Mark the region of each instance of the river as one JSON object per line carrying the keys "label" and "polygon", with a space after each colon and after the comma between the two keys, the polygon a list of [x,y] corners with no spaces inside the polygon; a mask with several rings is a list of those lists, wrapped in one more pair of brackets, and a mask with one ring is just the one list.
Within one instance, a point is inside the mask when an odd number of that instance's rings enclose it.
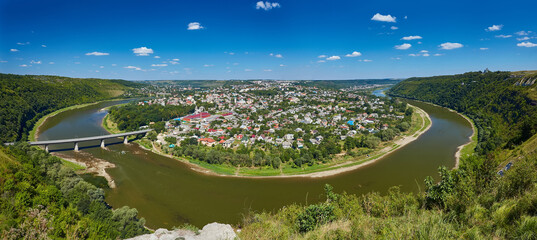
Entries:
{"label": "river", "polygon": [[[458,146],[466,143],[472,132],[470,123],[456,113],[443,108],[419,102],[409,101],[427,112],[432,119],[432,127],[415,141],[391,153],[375,163],[356,170],[325,178],[300,178],[258,179],[211,176],[198,173],[184,163],[143,150],[136,144],[123,145],[120,138],[105,149],[98,148],[99,142],[80,144],[81,152],[73,152],[71,144],[56,146],[49,148],[82,161],[90,161],[94,158],[100,158],[115,164],[116,168],[106,170],[116,182],[117,187],[113,189],[105,189],[106,201],[113,207],[129,206],[138,209],[140,216],[146,219],[148,228],[170,228],[187,223],[200,227],[211,222],[238,224],[246,211],[272,211],[292,203],[306,204],[324,200],[323,184],[331,184],[336,192],[343,192],[361,194],[373,191],[384,193],[392,186],[400,186],[403,191],[412,192],[423,191],[425,176],[438,177],[437,170],[439,166],[453,167],[455,163],[454,155]],[[79,109],[67,111],[50,118],[42,125],[38,140],[58,139],[109,134],[101,126],[101,122],[106,113],[101,109],[124,101],[115,102],[105,102]]]}

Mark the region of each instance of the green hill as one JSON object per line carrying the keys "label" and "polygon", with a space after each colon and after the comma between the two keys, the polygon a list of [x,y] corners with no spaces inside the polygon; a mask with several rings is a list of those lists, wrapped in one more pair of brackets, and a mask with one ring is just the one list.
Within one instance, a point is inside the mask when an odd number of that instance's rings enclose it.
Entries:
{"label": "green hill", "polygon": [[389,95],[415,99],[433,103],[454,109],[472,118],[477,126],[479,138],[475,154],[463,157],[458,169],[448,170],[443,167],[439,169],[441,180],[435,183],[432,178],[425,179],[426,188],[423,193],[413,194],[401,193],[396,186],[385,196],[372,192],[363,196],[333,193],[330,186],[326,186],[327,201],[309,206],[296,205],[287,206],[273,213],[253,213],[245,217],[240,235],[242,239],[447,239],[537,239],[537,134],[537,107],[533,93],[537,84],[535,72],[472,72],[458,75],[421,78],[411,78],[396,85],[390,90]]}
{"label": "green hill", "polygon": [[29,75],[0,74],[0,142],[8,142],[26,139],[27,134],[37,120],[41,117],[51,112],[68,106],[108,99],[122,96],[135,87],[140,84],[122,80],[85,79],[51,76]]}

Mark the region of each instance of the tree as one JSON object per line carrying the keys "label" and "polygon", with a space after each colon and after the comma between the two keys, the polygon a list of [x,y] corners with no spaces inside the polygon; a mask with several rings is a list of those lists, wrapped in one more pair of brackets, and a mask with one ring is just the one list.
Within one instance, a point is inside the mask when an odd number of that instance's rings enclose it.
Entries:
{"label": "tree", "polygon": [[154,141],[157,139],[157,133],[154,131],[150,131],[152,132],[148,132],[146,136],[149,140]]}

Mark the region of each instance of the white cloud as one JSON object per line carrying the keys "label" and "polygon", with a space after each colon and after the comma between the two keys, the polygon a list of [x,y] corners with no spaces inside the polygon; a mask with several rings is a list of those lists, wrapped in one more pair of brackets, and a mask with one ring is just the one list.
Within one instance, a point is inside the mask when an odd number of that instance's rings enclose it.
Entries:
{"label": "white cloud", "polygon": [[537,44],[530,42],[521,42],[523,43],[518,43],[517,46],[522,47],[537,47]]}
{"label": "white cloud", "polygon": [[323,60],[319,60],[316,62],[321,63],[325,63],[327,61]]}
{"label": "white cloud", "polygon": [[362,55],[360,52],[354,51],[350,54],[346,54],[345,57],[357,57]]}
{"label": "white cloud", "polygon": [[395,26],[391,26],[391,28],[390,26],[391,30],[397,30],[399,28]]}
{"label": "white cloud", "polygon": [[28,67],[28,65],[24,64],[18,66],[22,67]]}
{"label": "white cloud", "polygon": [[409,49],[412,45],[408,43],[403,43],[405,44],[397,45],[395,47],[396,49],[401,50],[405,50]]}
{"label": "white cloud", "polygon": [[149,55],[154,53],[152,49],[151,48],[143,47],[139,47],[141,48],[136,48],[132,49],[133,53],[137,56],[149,56]]}
{"label": "white cloud", "polygon": [[326,60],[335,61],[333,60],[338,60],[342,59],[338,56],[333,56],[326,58]]}
{"label": "white cloud", "polygon": [[244,69],[244,71],[249,72],[254,71],[251,69]]}
{"label": "white cloud", "polygon": [[490,48],[486,48],[482,47],[482,48],[479,49],[481,50],[488,50]]}
{"label": "white cloud", "polygon": [[212,67],[215,65],[211,64],[206,64],[202,66],[206,67]]}
{"label": "white cloud", "polygon": [[421,55],[425,57],[427,57],[431,55],[429,53],[425,53]]}
{"label": "white cloud", "polygon": [[171,59],[174,61],[180,61],[180,59],[174,58],[176,59]]}
{"label": "white cloud", "polygon": [[10,49],[11,52],[18,52],[20,50],[16,49]]}
{"label": "white cloud", "polygon": [[139,70],[137,71],[141,70],[141,68],[133,66],[128,66],[123,68],[130,69]]}
{"label": "white cloud", "polygon": [[278,65],[281,67],[285,67],[287,65],[282,64]]}
{"label": "white cloud", "polygon": [[491,26],[484,30],[491,32],[489,31],[498,31],[502,29],[503,27],[503,25],[493,25]]}
{"label": "white cloud", "polygon": [[425,50],[421,50],[420,53],[428,53],[430,51]]}
{"label": "white cloud", "polygon": [[188,24],[188,26],[187,30],[199,30],[205,28],[198,22],[192,22]]}
{"label": "white cloud", "polygon": [[319,55],[318,58],[326,58],[328,56],[326,55],[322,54],[324,55]]}
{"label": "white cloud", "polygon": [[110,53],[98,52],[90,52],[92,53],[87,53],[84,55],[91,56],[108,56],[109,54]]}
{"label": "white cloud", "polygon": [[154,56],[154,58],[158,59],[162,58],[159,56]]}
{"label": "white cloud", "polygon": [[527,36],[523,36],[525,37],[517,38],[518,41],[523,41],[528,40],[531,38]]}
{"label": "white cloud", "polygon": [[270,53],[269,56],[272,56],[278,58],[282,58],[284,57],[280,54],[278,54]]}
{"label": "white cloud", "polygon": [[443,43],[439,45],[440,48],[444,50],[450,50],[460,48],[464,47],[463,46],[463,45],[459,43],[455,43],[448,42],[444,43]]}
{"label": "white cloud", "polygon": [[256,4],[256,9],[264,9],[266,11],[270,10],[274,8],[279,8],[281,7],[279,3],[275,2],[271,2],[273,3],[266,1],[267,2],[259,1]]}
{"label": "white cloud", "polygon": [[22,42],[18,42],[15,44],[20,45],[26,45],[30,44],[30,42],[20,43]]}
{"label": "white cloud", "polygon": [[372,62],[372,60],[368,59],[364,59],[363,62]]}
{"label": "white cloud", "polygon": [[272,72],[272,69],[265,69],[262,71],[268,72]]}
{"label": "white cloud", "polygon": [[169,65],[165,64],[153,64],[150,66],[155,67],[165,67]]}
{"label": "white cloud", "polygon": [[49,62],[49,64],[55,64],[55,62]]}
{"label": "white cloud", "polygon": [[105,67],[103,66],[98,67],[102,69]]}
{"label": "white cloud", "polygon": [[521,31],[514,33],[520,36],[525,36],[529,34],[530,33],[532,32],[530,31]]}
{"label": "white cloud", "polygon": [[40,46],[46,48],[47,46],[43,44],[43,45]]}
{"label": "white cloud", "polygon": [[398,57],[393,57],[390,59],[395,60],[400,60],[402,58]]}
{"label": "white cloud", "polygon": [[442,54],[436,53],[438,54],[434,54],[434,56],[442,56],[444,54]]}
{"label": "white cloud", "polygon": [[408,54],[408,56],[416,57],[420,55],[418,54]]}
{"label": "white cloud", "polygon": [[396,17],[392,17],[391,15],[382,15],[378,13],[377,13],[370,19],[375,21],[390,22],[396,22]]}
{"label": "white cloud", "polygon": [[43,62],[39,61],[31,60],[31,62],[29,63],[34,64],[40,64]]}
{"label": "white cloud", "polygon": [[402,40],[411,40],[422,39],[422,37],[420,36],[405,36],[407,37],[403,37]]}
{"label": "white cloud", "polygon": [[111,64],[111,66],[117,66],[117,64]]}
{"label": "white cloud", "polygon": [[497,38],[510,38],[513,36],[511,35],[505,35],[501,34],[503,35],[498,35],[494,36]]}

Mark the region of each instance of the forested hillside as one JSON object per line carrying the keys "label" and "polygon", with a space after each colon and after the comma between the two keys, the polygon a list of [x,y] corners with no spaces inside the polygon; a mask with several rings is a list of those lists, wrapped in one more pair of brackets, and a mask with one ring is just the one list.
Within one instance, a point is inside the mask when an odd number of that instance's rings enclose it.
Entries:
{"label": "forested hillside", "polygon": [[[478,129],[478,141],[476,152],[483,154],[491,152],[499,148],[513,148],[537,133],[537,100],[531,98],[532,90],[531,81],[537,77],[532,75],[523,75],[506,72],[470,72],[464,74],[449,76],[440,76],[421,78],[410,78],[393,87],[387,94],[429,102],[453,109],[464,114],[473,119]],[[524,84],[520,83],[524,78]]]}
{"label": "forested hillside", "polygon": [[73,105],[92,102],[122,96],[134,87],[140,84],[122,80],[85,79],[51,76],[0,74],[0,142],[9,142],[19,140],[25,140],[29,131],[37,120],[41,117],[58,109]]}
{"label": "forested hillside", "polygon": [[392,188],[385,197],[373,192],[362,196],[334,193],[330,186],[326,187],[326,202],[305,206],[296,204],[285,207],[274,213],[255,213],[245,216],[240,237],[244,239],[460,239],[537,239],[537,140],[536,129],[537,109],[534,96],[537,76],[533,73],[485,72],[473,72],[459,75],[408,79],[393,87],[389,94],[430,102],[463,112],[474,120],[479,130],[479,142],[474,155],[462,158],[458,169],[449,170],[444,167],[439,168],[440,181],[436,182],[430,177],[424,180],[426,187],[423,193],[413,194],[401,193],[397,187]]}

